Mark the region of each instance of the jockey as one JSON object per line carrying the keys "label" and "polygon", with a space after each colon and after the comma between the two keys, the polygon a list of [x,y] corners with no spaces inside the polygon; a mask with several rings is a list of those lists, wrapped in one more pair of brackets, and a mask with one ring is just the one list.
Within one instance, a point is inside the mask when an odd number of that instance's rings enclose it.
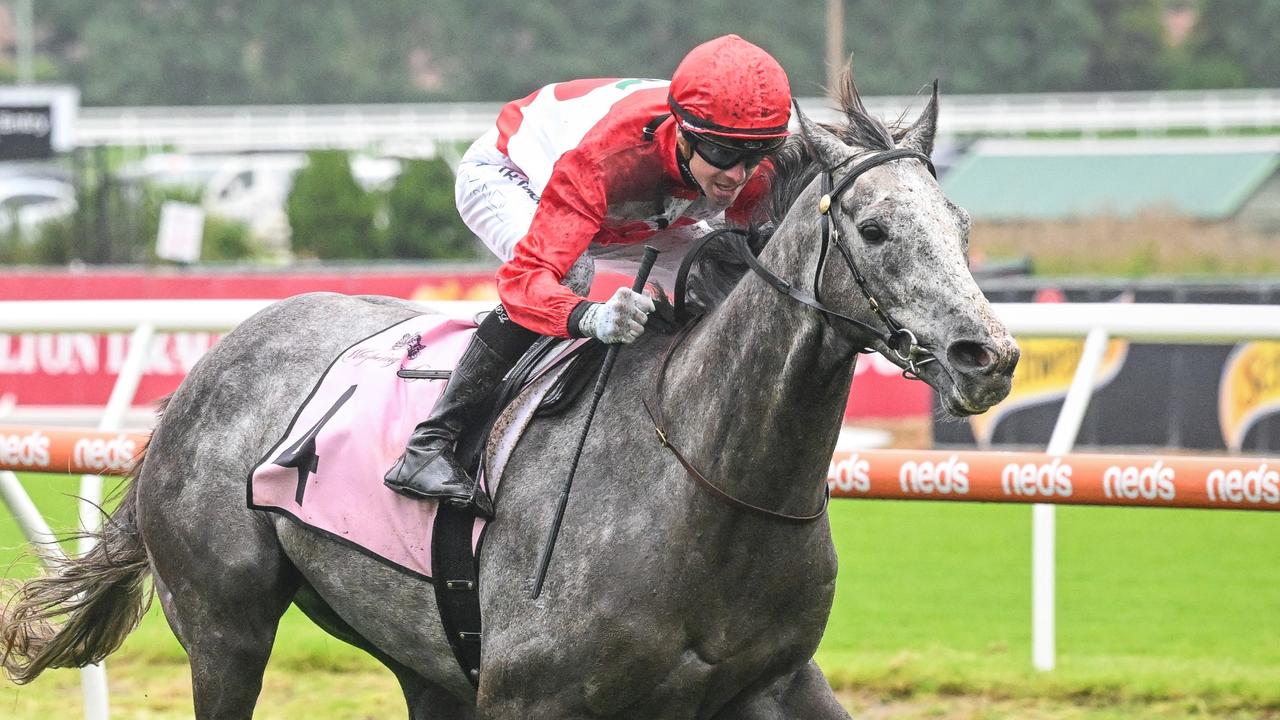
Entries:
{"label": "jockey", "polygon": [[622,287],[604,304],[584,300],[595,267],[591,258],[639,258],[641,243],[661,244],[664,236],[689,239],[690,225],[713,219],[746,225],[767,193],[772,167],[767,158],[784,142],[791,111],[789,83],[782,67],[766,51],[732,34],[698,45],[680,62],[671,81],[634,79],[594,79],[552,84],[502,108],[495,127],[472,145],[457,168],[456,202],[463,220],[503,262],[496,275],[500,304],[483,320],[428,418],[415,428],[404,454],[386,474],[385,484],[404,495],[441,499],[491,517],[492,502],[452,456],[459,435],[475,430],[486,419],[503,377],[539,336],[593,337],[605,343],[630,343],[639,336],[654,305],[650,297]]}

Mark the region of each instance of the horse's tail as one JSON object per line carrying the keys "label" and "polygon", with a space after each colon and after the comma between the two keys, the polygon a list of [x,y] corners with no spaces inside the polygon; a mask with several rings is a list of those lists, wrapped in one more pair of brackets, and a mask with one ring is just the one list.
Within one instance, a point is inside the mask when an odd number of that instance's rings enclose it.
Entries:
{"label": "horse's tail", "polygon": [[99,662],[120,646],[127,635],[135,628],[150,605],[152,594],[145,582],[150,572],[146,550],[137,526],[137,480],[130,481],[118,509],[106,519],[101,530],[79,536],[93,537],[97,542],[93,549],[78,558],[55,560],[53,573],[20,584],[0,613],[0,643],[4,644],[0,664],[15,683],[28,683],[49,667],[81,667]]}

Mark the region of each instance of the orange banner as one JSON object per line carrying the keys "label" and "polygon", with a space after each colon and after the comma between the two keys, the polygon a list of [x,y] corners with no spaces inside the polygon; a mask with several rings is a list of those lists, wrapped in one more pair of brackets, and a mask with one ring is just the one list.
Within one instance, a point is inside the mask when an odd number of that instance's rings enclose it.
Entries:
{"label": "orange banner", "polygon": [[101,432],[77,429],[18,427],[0,427],[0,470],[81,474],[126,475],[131,471],[134,461],[141,453],[149,436],[145,434],[117,432]]}
{"label": "orange banner", "polygon": [[[1038,453],[915,451],[916,450],[837,452],[829,466],[828,481],[833,497],[852,498],[1235,509],[1280,511],[1280,459],[1138,455],[1074,454],[1059,456]],[[128,475],[149,438],[146,434],[24,427],[0,427],[0,470],[78,474]]]}
{"label": "orange banner", "polygon": [[1036,453],[912,451],[838,452],[830,465],[828,481],[833,497],[988,502],[1272,510],[1280,510],[1280,459],[1189,457],[1184,456],[1075,454],[1060,456]]}

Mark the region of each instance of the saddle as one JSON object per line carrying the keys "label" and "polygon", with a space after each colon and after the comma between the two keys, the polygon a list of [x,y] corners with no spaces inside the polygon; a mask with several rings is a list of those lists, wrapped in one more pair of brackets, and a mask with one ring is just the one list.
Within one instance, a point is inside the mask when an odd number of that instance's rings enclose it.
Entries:
{"label": "saddle", "polygon": [[[595,340],[569,344],[573,346],[557,359],[557,352],[565,351],[566,340],[545,336],[538,339],[514,366],[505,379],[482,431],[460,439],[455,456],[463,467],[474,476],[480,471],[484,452],[498,418],[543,369],[553,362],[563,362],[563,369],[557,372],[553,382],[537,401],[534,417],[549,417],[558,414],[571,405],[594,380],[603,361],[606,349],[603,344]],[[397,373],[402,377],[415,377],[410,370]]]}

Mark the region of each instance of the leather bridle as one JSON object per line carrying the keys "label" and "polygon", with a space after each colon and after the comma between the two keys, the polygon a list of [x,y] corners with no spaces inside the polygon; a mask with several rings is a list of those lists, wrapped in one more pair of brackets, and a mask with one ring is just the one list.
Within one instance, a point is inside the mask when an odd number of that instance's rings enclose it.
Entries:
{"label": "leather bridle", "polygon": [[[902,373],[909,379],[918,379],[920,366],[936,361],[936,357],[928,350],[919,345],[916,335],[896,320],[877,300],[870,290],[854,259],[852,251],[841,235],[839,224],[840,198],[862,174],[873,168],[898,159],[916,159],[922,161],[936,178],[936,172],[929,156],[911,149],[899,148],[876,153],[856,164],[835,183],[834,173],[844,164],[854,160],[856,156],[822,174],[823,193],[818,204],[821,227],[821,250],[815,272],[812,295],[795,287],[764,267],[742,242],[740,248],[743,260],[772,287],[795,300],[820,311],[824,316],[837,318],[855,326],[883,343],[907,366]],[[863,321],[836,311],[822,302],[820,295],[826,263],[833,245],[840,254],[871,309],[888,331],[883,331]]]}
{"label": "leather bridle", "polygon": [[[902,375],[919,380],[919,367],[937,359],[931,351],[920,346],[914,333],[897,321],[875,298],[858,268],[851,251],[839,232],[839,198],[868,169],[899,159],[916,159],[922,161],[936,179],[936,170],[927,154],[906,148],[898,148],[876,153],[856,164],[836,182],[835,172],[858,156],[853,157],[823,172],[823,193],[817,206],[821,219],[821,249],[815,273],[812,294],[796,287],[763,266],[749,248],[745,231],[733,229],[722,230],[708,236],[686,256],[677,275],[675,309],[678,315],[683,315],[687,275],[693,260],[712,237],[726,232],[736,236],[738,251],[745,263],[771,287],[785,295],[820,312],[827,318],[837,318],[853,325],[882,342],[906,365]],[[667,369],[676,349],[696,325],[696,320],[690,322],[674,339],[659,365],[657,383],[643,403],[654,425],[660,443],[674,454],[690,476],[715,497],[738,509],[778,520],[797,523],[813,522],[825,514],[830,495],[828,486],[819,510],[809,515],[793,515],[770,510],[736,498],[705,477],[670,441],[664,427],[661,400]],[[868,323],[830,308],[821,301],[820,292],[825,265],[832,245],[836,247],[872,310],[888,330],[882,331]]]}

